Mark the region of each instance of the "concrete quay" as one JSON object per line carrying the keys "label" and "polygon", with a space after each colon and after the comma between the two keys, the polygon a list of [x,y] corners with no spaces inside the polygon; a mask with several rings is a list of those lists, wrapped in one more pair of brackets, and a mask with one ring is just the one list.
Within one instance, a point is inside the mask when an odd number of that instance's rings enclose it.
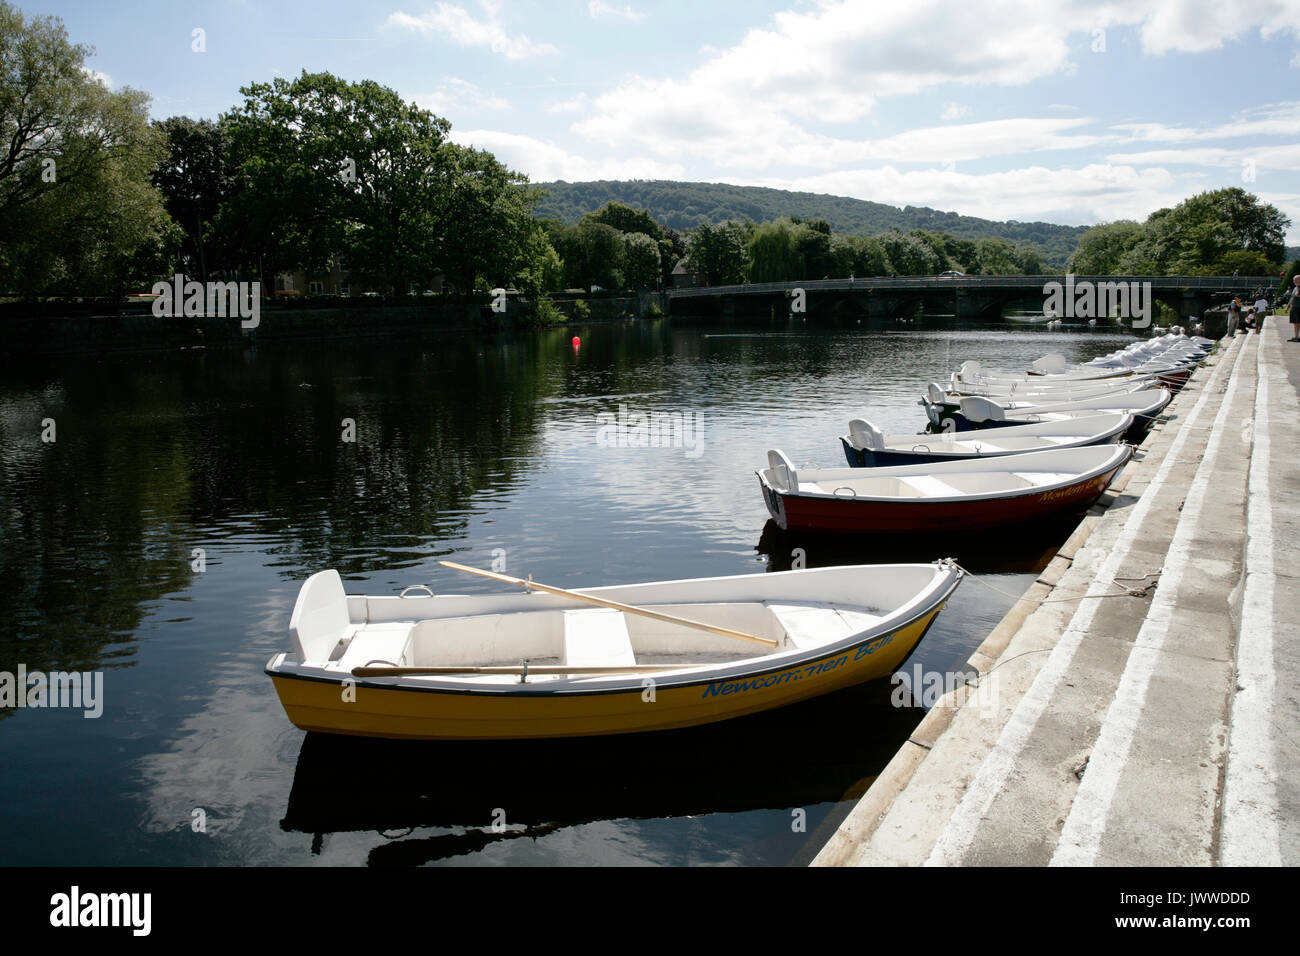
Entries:
{"label": "concrete quay", "polygon": [[979,686],[959,688],[935,706],[814,859],[812,866],[919,865],[1137,866],[1300,865],[1300,518],[1300,343],[1289,343],[1290,326],[1276,316],[1258,333],[1228,338],[1175,399],[1128,466],[1026,594],[971,657]]}

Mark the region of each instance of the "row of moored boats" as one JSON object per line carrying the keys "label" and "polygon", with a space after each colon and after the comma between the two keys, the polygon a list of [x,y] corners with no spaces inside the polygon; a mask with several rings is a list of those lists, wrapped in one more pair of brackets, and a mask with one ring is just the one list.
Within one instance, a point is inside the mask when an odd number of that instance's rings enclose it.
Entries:
{"label": "row of moored boats", "polygon": [[990,370],[968,360],[942,385],[932,382],[921,402],[930,421],[930,435],[887,435],[865,419],[853,419],[841,441],[849,468],[797,469],[780,449],[768,451],[768,467],[758,472],[767,508],[782,529],[811,532],[918,533],[972,530],[1026,522],[1086,507],[1099,497],[1177,391],[1213,346],[1212,340],[1169,335],[1072,367],[1058,354],[1044,357],[1022,372]]}
{"label": "row of moored boats", "polygon": [[[567,590],[442,561],[453,570],[491,577],[521,590],[502,594],[438,594],[418,585],[397,596],[348,595],[336,570],[315,573],[301,587],[290,622],[291,647],[266,665],[290,720],[303,730],[390,738],[485,740],[617,734],[688,727],[768,710],[891,674],[905,661],[960,582],[963,571],[949,560],[927,564],[846,566]],[[998,372],[968,361],[943,385],[931,384],[924,401],[934,435],[889,435],[860,418],[851,422],[843,444],[850,468],[798,470],[776,449],[759,475],[768,508],[782,527],[814,531],[921,532],[994,527],[1089,505],[1123,466],[1137,442],[1207,351],[1210,341],[1171,335],[1079,366],[1050,355],[1023,372]]]}

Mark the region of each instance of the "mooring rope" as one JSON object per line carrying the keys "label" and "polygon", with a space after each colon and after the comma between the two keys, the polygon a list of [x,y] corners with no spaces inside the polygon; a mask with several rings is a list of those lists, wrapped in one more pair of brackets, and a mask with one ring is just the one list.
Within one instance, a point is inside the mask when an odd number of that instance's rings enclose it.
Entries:
{"label": "mooring rope", "polygon": [[1119,593],[1085,594],[1073,597],[1032,599],[1022,595],[1017,595],[998,588],[963,566],[950,557],[939,562],[954,567],[986,588],[1017,603],[1027,602],[1039,605],[1053,603],[1067,603],[1090,599],[1121,597],[1143,597],[1158,586],[1159,581],[1153,581],[1140,588],[1127,587],[1118,582],[1122,581],[1140,581],[1153,577],[1159,577],[1163,569],[1137,577],[1124,577],[1116,576],[1103,583],[1120,589]]}

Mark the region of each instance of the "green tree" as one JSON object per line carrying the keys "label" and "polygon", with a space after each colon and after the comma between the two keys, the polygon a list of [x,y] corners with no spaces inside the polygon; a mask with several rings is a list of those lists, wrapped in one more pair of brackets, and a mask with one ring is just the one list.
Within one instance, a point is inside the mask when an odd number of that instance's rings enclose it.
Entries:
{"label": "green tree", "polygon": [[687,244],[687,256],[692,268],[704,276],[709,284],[734,284],[743,281],[747,264],[747,231],[741,223],[727,222],[715,226],[703,220],[690,234]]}
{"label": "green tree", "polygon": [[539,222],[535,222],[525,240],[523,258],[513,280],[515,286],[531,297],[538,298],[561,289],[563,281],[563,263],[552,245],[546,228]]}
{"label": "green tree", "polygon": [[1294,286],[1294,277],[1300,270],[1300,260],[1293,260],[1288,268],[1285,270],[1278,288],[1278,295],[1280,296],[1288,292]]}
{"label": "green tree", "polygon": [[0,287],[27,294],[54,292],[94,294],[118,293],[162,270],[167,248],[177,240],[159,194],[149,181],[150,172],[166,152],[161,136],[148,124],[148,96],[128,88],[112,91],[88,74],[83,63],[92,50],[70,43],[61,21],[52,17],[25,18],[19,10],[0,0]]}
{"label": "green tree", "polygon": [[817,279],[829,277],[834,270],[834,266],[831,254],[832,242],[829,227],[824,220],[814,220],[813,222],[797,224],[793,230],[794,249],[801,263],[799,279]]}
{"label": "green tree", "polygon": [[782,219],[776,222],[759,225],[754,229],[747,247],[747,256],[750,264],[749,278],[755,282],[770,282],[791,281],[804,278],[802,260],[795,246],[793,229],[789,220]]}
{"label": "green tree", "polygon": [[1039,252],[1031,246],[1017,245],[1014,251],[1017,268],[1017,274],[1024,275],[1039,275],[1044,274],[1046,270]]}
{"label": "green tree", "polygon": [[656,241],[665,237],[663,228],[652,218],[647,210],[639,210],[617,202],[609,202],[599,210],[584,217],[603,224],[608,225],[625,234],[643,233]]}
{"label": "green tree", "polygon": [[650,235],[639,233],[623,233],[624,248],[623,252],[625,280],[630,288],[638,289],[653,286],[656,278],[660,272],[660,253],[658,245]]}
{"label": "green tree", "polygon": [[1020,274],[1020,265],[1015,247],[1007,241],[993,238],[979,239],[975,244],[976,248],[975,264],[967,270],[971,275],[1011,275]]}
{"label": "green tree", "polygon": [[942,261],[928,243],[912,234],[904,235],[897,232],[891,232],[878,237],[884,246],[888,257],[896,272],[901,275],[934,275],[943,270]]}
{"label": "green tree", "polygon": [[622,235],[611,226],[588,219],[575,226],[566,226],[549,220],[544,223],[553,244],[564,263],[564,276],[567,287],[587,289],[594,286],[610,289],[618,289],[623,287],[625,246]]}
{"label": "green tree", "polygon": [[877,237],[856,237],[853,242],[857,250],[854,275],[859,276],[888,276],[896,271],[890,259],[884,243]]}
{"label": "green tree", "polygon": [[166,138],[169,153],[153,170],[151,178],[163,197],[167,211],[185,234],[184,254],[191,272],[225,268],[228,264],[219,246],[214,246],[211,225],[221,205],[230,195],[231,177],[226,163],[227,143],[224,130],[212,121],[175,116],[152,124]]}
{"label": "green tree", "polygon": [[1279,270],[1277,264],[1268,261],[1263,254],[1255,250],[1235,250],[1225,254],[1212,268],[1211,274],[1227,276],[1236,272],[1244,276],[1271,276]]}
{"label": "green tree", "polygon": [[1118,273],[1121,260],[1138,240],[1143,231],[1143,226],[1132,220],[1122,220],[1093,226],[1080,237],[1078,245],[1067,262],[1067,271],[1081,275],[1108,275]]}
{"label": "green tree", "polygon": [[421,211],[431,224],[427,264],[439,263],[463,291],[470,290],[479,276],[492,288],[508,280],[529,259],[534,225],[532,215],[537,199],[537,190],[526,185],[526,178],[502,165],[490,152],[446,143],[439,151],[443,181],[435,191],[439,197]]}

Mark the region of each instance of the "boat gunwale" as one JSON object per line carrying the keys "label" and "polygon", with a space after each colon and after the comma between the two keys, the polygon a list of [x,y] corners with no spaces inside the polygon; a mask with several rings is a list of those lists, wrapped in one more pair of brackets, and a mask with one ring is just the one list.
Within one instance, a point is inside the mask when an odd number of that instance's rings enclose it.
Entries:
{"label": "boat gunwale", "polygon": [[[582,696],[645,692],[644,679],[652,676],[657,690],[678,689],[761,676],[813,664],[890,637],[941,609],[963,579],[965,572],[954,566],[924,564],[884,565],[880,567],[932,567],[933,578],[892,616],[886,617],[873,626],[829,644],[807,649],[773,665],[754,669],[753,663],[773,659],[780,654],[760,655],[724,663],[704,673],[695,669],[711,665],[665,666],[664,671],[646,671],[605,677],[592,675],[534,683],[480,683],[468,687],[463,681],[445,686],[446,676],[397,675],[393,677],[356,677],[350,672],[337,672],[337,676],[321,673],[322,667],[287,661],[287,652],[281,651],[272,656],[263,670],[269,677],[339,685],[350,679],[357,688],[496,697]],[[317,673],[299,673],[282,670],[285,664],[312,669]],[[597,686],[575,686],[577,682],[602,682]],[[674,582],[646,582],[666,585]]]}
{"label": "boat gunwale", "polygon": [[[1116,439],[1124,434],[1132,425],[1137,413],[1129,411],[1115,411],[1079,418],[1051,419],[1040,422],[1026,423],[1031,425],[1054,424],[1084,420],[1088,417],[1115,417],[1120,419],[1120,424],[1091,435],[1075,436],[1075,440],[1063,444],[1047,445],[1041,448],[1001,450],[988,452],[925,448],[917,451],[917,447],[942,442],[943,438],[919,432],[915,437],[929,440],[919,442],[912,448],[906,448],[900,445],[887,445],[882,449],[861,448],[854,442],[852,433],[840,439],[854,451],[891,455],[916,455],[939,460],[959,460],[1001,457],[1016,454],[1026,454],[1038,451],[1064,450],[1096,445],[1117,444]],[[960,439],[952,438],[948,442],[977,440],[969,437]],[[1051,437],[1051,432],[1043,432],[1043,438]],[[967,433],[949,432],[943,435],[956,435]],[[1035,435],[1009,437],[1040,437]],[[977,434],[983,430],[975,429],[972,433]],[[883,438],[899,437],[887,435]]]}
{"label": "boat gunwale", "polygon": [[[1124,467],[1132,458],[1135,447],[1121,441],[1105,445],[1080,446],[1076,448],[1050,449],[1043,452],[1023,452],[1006,455],[989,455],[957,460],[975,462],[1013,459],[1019,455],[1047,454],[1055,450],[1076,451],[1092,448],[1111,448],[1124,453],[1107,459],[1105,463],[1086,472],[1071,476],[1069,480],[1019,489],[954,495],[914,497],[858,495],[850,497],[828,492],[810,492],[799,490],[781,490],[770,483],[764,473],[771,469],[757,469],[756,472],[764,489],[783,497],[794,497],[820,501],[831,500],[853,503],[884,504],[894,506],[925,506],[929,504],[1014,500],[1067,489],[1092,481],[1108,472]],[[870,477],[900,477],[878,474],[891,468],[925,468],[920,465],[833,469],[819,469],[818,471],[849,471],[855,474],[842,476],[846,480]]]}

